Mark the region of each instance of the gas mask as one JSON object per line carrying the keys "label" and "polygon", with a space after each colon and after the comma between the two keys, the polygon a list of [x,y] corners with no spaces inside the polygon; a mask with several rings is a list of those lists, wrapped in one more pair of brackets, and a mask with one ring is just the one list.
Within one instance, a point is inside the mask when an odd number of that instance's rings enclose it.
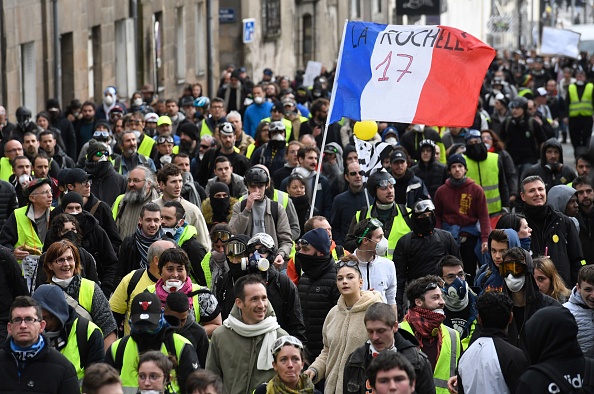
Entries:
{"label": "gas mask", "polygon": [[241,263],[241,269],[244,271],[248,271],[251,273],[264,272],[268,270],[270,266],[269,260],[265,258],[262,258],[260,254],[256,251],[250,258],[242,258]]}
{"label": "gas mask", "polygon": [[460,311],[467,307],[469,301],[468,297],[468,290],[467,281],[457,278],[449,285],[444,285],[443,292],[444,296],[444,300],[448,308],[453,311]]}
{"label": "gas mask", "polygon": [[397,144],[397,139],[393,137],[389,137],[385,139],[385,142],[393,146],[396,146]]}
{"label": "gas mask", "polygon": [[388,241],[383,235],[382,238],[377,244],[376,242],[375,252],[377,256],[386,256],[388,248]]}

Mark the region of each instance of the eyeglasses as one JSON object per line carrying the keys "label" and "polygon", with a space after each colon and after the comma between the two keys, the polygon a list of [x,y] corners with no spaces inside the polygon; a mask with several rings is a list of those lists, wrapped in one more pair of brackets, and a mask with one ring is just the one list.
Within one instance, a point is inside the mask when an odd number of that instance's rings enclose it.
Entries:
{"label": "eyeglasses", "polygon": [[127,183],[135,183],[133,184],[141,183],[147,181],[144,179],[134,179],[128,178],[127,181]]}
{"label": "eyeglasses", "polygon": [[32,193],[30,194],[32,195],[47,195],[51,196],[52,195],[52,191],[50,190],[45,190],[47,191],[43,191]]}
{"label": "eyeglasses", "polygon": [[386,179],[379,181],[378,185],[379,189],[380,187],[383,191],[391,185],[395,185],[396,181],[394,178],[388,178],[390,179]]}
{"label": "eyeglasses", "polygon": [[173,137],[169,136],[165,136],[167,137],[159,137],[157,140],[157,144],[161,145],[162,144],[173,144]]}
{"label": "eyeglasses", "polygon": [[285,345],[291,345],[300,349],[303,349],[303,345],[301,341],[298,339],[292,336],[283,336],[279,338],[273,343],[272,349],[272,353],[275,354],[279,352]]}
{"label": "eyeglasses", "polygon": [[576,193],[579,195],[588,194],[592,194],[594,191],[593,189],[586,189],[582,190],[578,190]]}
{"label": "eyeglasses", "polygon": [[60,266],[63,265],[67,262],[70,264],[74,262],[74,258],[73,256],[69,256],[64,258],[59,258],[53,261]]}
{"label": "eyeglasses", "polygon": [[464,272],[461,272],[457,274],[450,274],[444,277],[443,278],[448,281],[453,281],[457,278],[464,280],[468,274]]}
{"label": "eyeglasses", "polygon": [[35,322],[39,322],[42,320],[31,317],[20,318],[22,317],[17,317],[10,320],[11,323],[17,325],[21,325],[24,321],[27,325],[31,325],[34,324]]}
{"label": "eyeglasses", "polygon": [[520,277],[525,275],[527,271],[527,265],[522,262],[514,260],[507,260],[502,262],[499,266],[499,271],[501,276],[504,277],[508,276],[510,274],[515,277]]}
{"label": "eyeglasses", "polygon": [[139,381],[144,381],[148,378],[151,382],[156,382],[161,379],[162,379],[164,375],[162,374],[153,373],[147,374],[143,373],[139,373],[138,376]]}
{"label": "eyeglasses", "polygon": [[237,256],[241,256],[245,254],[246,252],[246,245],[238,241],[230,241],[225,245],[225,249],[226,255],[230,257]]}
{"label": "eyeglasses", "polygon": [[355,171],[348,172],[349,177],[350,176],[354,176],[358,175],[363,176],[365,175],[365,171],[362,170],[357,172]]}
{"label": "eyeglasses", "polygon": [[229,240],[231,236],[231,233],[227,231],[221,230],[217,231],[215,231],[211,236],[211,241],[214,243],[221,241],[225,242]]}
{"label": "eyeglasses", "polygon": [[23,148],[16,148],[9,150],[5,151],[5,153],[11,153],[22,152],[23,150]]}
{"label": "eyeglasses", "polygon": [[95,153],[94,156],[99,157],[101,157],[105,155],[105,156],[109,156],[109,152],[107,151],[99,151]]}
{"label": "eyeglasses", "polygon": [[86,187],[93,185],[92,184],[92,180],[89,179],[83,182],[79,182],[80,184]]}

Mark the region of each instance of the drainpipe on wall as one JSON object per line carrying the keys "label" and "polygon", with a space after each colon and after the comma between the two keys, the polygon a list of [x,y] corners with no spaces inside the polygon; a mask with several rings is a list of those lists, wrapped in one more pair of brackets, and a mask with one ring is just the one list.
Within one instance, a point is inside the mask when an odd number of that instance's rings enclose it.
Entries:
{"label": "drainpipe on wall", "polygon": [[7,74],[7,69],[6,60],[7,62],[6,35],[5,13],[4,10],[4,0],[0,0],[0,22],[1,26],[0,37],[0,59],[2,67],[0,71],[2,84],[2,90],[1,92],[2,96],[1,100],[3,104],[6,108],[8,103]]}
{"label": "drainpipe on wall", "polygon": [[61,104],[61,66],[60,45],[60,41],[58,11],[58,0],[52,0],[53,6],[52,11],[54,24],[53,25],[53,36],[54,44],[53,42],[54,52],[54,96]]}
{"label": "drainpipe on wall", "polygon": [[[140,86],[140,82],[144,80],[142,71],[140,66],[142,63],[142,59],[139,58],[139,44],[143,38],[142,32],[138,31],[138,0],[130,0],[130,14],[132,15],[134,28],[133,29],[136,36],[134,40],[134,54],[136,61],[136,77],[137,85]],[[130,98],[132,95],[130,92]]]}
{"label": "drainpipe on wall", "polygon": [[214,88],[213,77],[214,59],[212,51],[214,50],[213,38],[213,34],[212,9],[212,0],[206,0],[206,10],[207,18],[206,23],[207,33],[207,43],[208,47],[207,54],[207,72],[208,94],[209,97],[215,97]]}

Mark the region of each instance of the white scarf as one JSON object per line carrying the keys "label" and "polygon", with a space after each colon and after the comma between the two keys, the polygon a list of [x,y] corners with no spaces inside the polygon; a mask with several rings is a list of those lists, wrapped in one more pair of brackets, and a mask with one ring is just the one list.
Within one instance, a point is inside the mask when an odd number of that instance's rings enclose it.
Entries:
{"label": "white scarf", "polygon": [[273,362],[272,347],[277,337],[276,330],[280,327],[275,316],[270,316],[256,324],[248,325],[237,319],[230,314],[227,319],[223,322],[224,326],[234,331],[240,336],[249,338],[264,335],[260,352],[258,356],[257,367],[258,370],[269,370],[273,368],[272,363]]}

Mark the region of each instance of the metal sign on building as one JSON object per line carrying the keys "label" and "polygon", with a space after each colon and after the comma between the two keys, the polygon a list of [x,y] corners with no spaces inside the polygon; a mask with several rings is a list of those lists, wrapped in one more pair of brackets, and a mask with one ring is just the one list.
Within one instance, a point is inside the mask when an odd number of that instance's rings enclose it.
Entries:
{"label": "metal sign on building", "polygon": [[397,15],[406,15],[410,16],[427,15],[439,15],[441,11],[440,4],[440,0],[396,0],[396,11]]}
{"label": "metal sign on building", "polygon": [[492,16],[490,17],[487,25],[490,33],[492,34],[499,33],[507,33],[512,31],[513,25],[513,20],[514,18],[510,15],[501,15],[499,16]]}
{"label": "metal sign on building", "polygon": [[255,26],[255,19],[253,18],[246,18],[248,19],[243,19],[243,43],[245,44],[254,42]]}
{"label": "metal sign on building", "polygon": [[236,21],[235,10],[234,8],[220,8],[219,11],[219,23],[233,23]]}

